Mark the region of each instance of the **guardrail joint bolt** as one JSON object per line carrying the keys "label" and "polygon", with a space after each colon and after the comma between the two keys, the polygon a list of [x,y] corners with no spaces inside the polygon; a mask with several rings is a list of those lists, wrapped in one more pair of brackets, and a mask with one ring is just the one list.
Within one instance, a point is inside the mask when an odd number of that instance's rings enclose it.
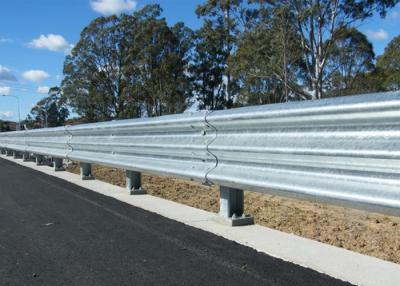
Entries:
{"label": "guardrail joint bolt", "polygon": [[63,166],[63,160],[60,158],[55,158],[54,157],[53,162],[54,171],[65,171],[64,167]]}
{"label": "guardrail joint bolt", "polygon": [[241,226],[254,224],[254,218],[250,216],[244,214],[244,193],[242,189],[231,188],[224,186],[220,186],[220,208],[219,215],[226,220],[233,226]]}
{"label": "guardrail joint bolt", "polygon": [[89,163],[80,162],[80,173],[82,180],[93,180],[96,178],[92,175],[92,171],[91,164]]}
{"label": "guardrail joint bolt", "polygon": [[141,181],[141,173],[139,172],[134,171],[126,170],[126,188],[130,195],[139,195],[146,194],[146,192],[143,188],[142,190]]}

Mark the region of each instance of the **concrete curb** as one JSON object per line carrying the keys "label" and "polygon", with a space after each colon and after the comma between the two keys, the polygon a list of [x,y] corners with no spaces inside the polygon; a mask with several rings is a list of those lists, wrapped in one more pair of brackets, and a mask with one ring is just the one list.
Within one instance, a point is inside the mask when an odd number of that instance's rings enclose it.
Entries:
{"label": "concrete curb", "polygon": [[325,244],[319,242],[256,225],[237,227],[230,227],[223,223],[218,215],[213,213],[191,207],[149,195],[132,196],[127,193],[125,188],[120,187],[96,180],[90,181],[82,181],[79,175],[66,172],[56,172],[48,166],[36,166],[34,162],[27,162],[2,155],[1,158],[14,162],[18,164],[67,181],[96,192],[119,200],[134,206],[212,233],[267,254],[317,271],[353,284],[369,286],[398,286],[400,282],[400,265],[350,251]]}

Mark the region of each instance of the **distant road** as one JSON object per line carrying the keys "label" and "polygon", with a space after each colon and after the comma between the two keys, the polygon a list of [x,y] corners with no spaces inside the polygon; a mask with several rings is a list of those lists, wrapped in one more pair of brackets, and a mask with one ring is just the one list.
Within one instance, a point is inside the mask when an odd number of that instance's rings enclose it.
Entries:
{"label": "distant road", "polygon": [[272,257],[206,232],[182,224],[79,187],[69,183],[0,158],[0,285],[116,285],[238,285],[242,286],[257,285],[349,285],[342,282],[318,273]]}

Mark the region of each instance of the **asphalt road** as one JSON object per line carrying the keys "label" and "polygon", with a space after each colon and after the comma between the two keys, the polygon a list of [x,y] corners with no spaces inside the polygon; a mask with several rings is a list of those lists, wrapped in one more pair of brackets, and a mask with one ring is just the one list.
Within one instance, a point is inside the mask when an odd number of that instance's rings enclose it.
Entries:
{"label": "asphalt road", "polygon": [[349,285],[342,282],[308,269],[277,259],[217,236],[185,225],[101,195],[61,180],[15,164],[0,158],[0,285],[189,285]]}

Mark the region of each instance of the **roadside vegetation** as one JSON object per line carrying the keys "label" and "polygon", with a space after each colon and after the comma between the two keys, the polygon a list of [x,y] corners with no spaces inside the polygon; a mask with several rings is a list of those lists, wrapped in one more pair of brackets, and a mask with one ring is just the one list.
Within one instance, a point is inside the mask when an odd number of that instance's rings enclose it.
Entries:
{"label": "roadside vegetation", "polygon": [[148,5],[133,13],[95,18],[81,33],[80,39],[64,62],[64,78],[60,87],[51,88],[48,97],[41,100],[33,108],[25,123],[28,128],[52,127],[65,124],[68,117],[74,116],[67,123],[94,122],[127,118],[150,117],[183,112],[189,108],[214,110],[253,105],[322,98],[355,94],[396,90],[400,89],[400,34],[387,45],[383,55],[376,57],[372,45],[364,34],[356,28],[375,13],[384,17],[399,0],[343,1],[302,1],[294,0],[276,1],[254,0],[208,0],[195,11],[204,24],[197,30],[192,30],[183,23],[170,24],[162,15],[162,8],[158,5]]}

